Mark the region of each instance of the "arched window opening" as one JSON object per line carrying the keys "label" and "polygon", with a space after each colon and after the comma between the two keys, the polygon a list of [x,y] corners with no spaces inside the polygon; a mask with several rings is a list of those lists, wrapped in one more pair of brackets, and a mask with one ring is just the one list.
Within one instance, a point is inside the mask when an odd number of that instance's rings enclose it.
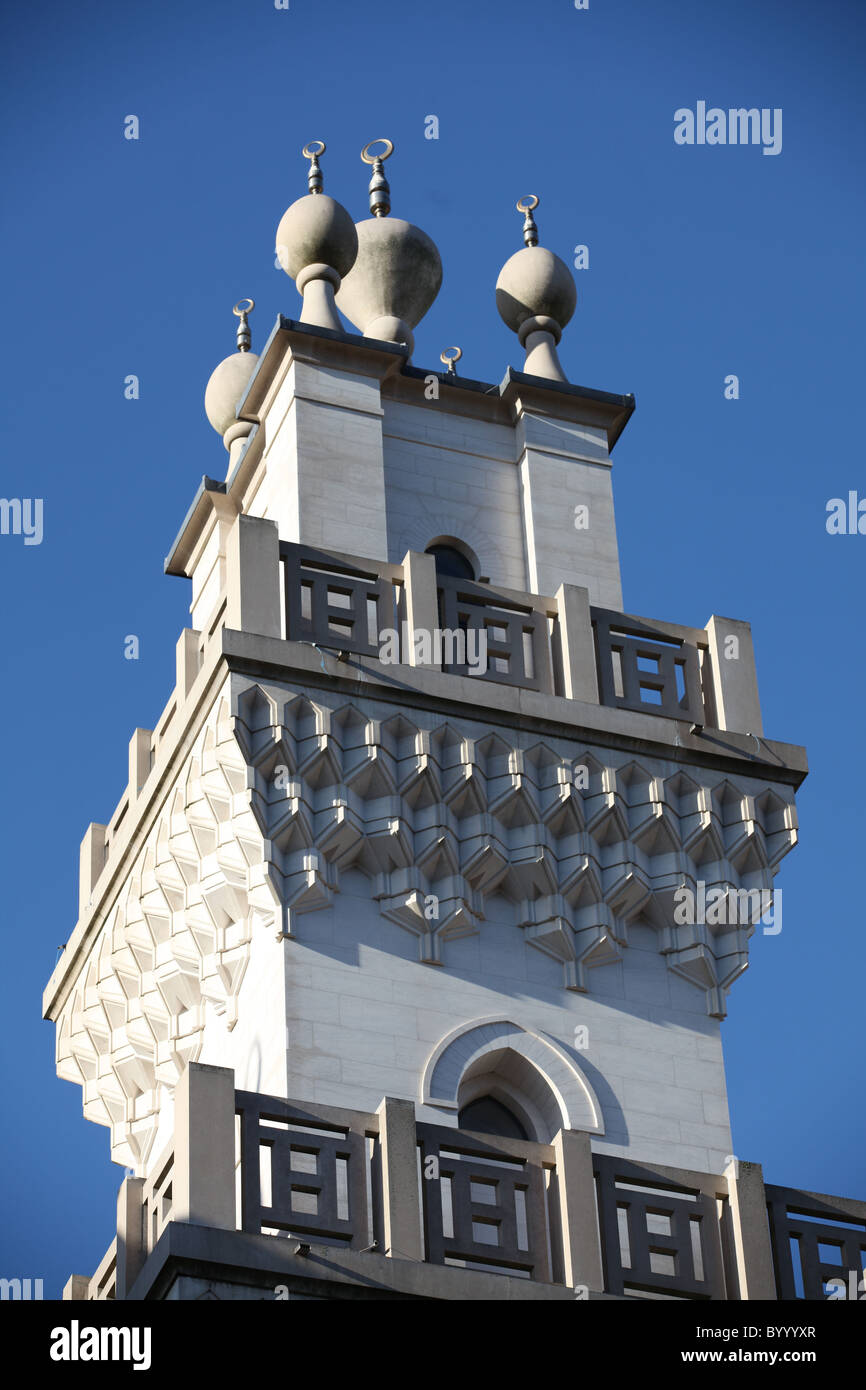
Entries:
{"label": "arched window opening", "polygon": [[436,543],[428,547],[426,553],[434,556],[436,566],[437,576],[443,576],[472,581],[475,577],[475,568],[467,556],[460,550],[456,546],[444,543]]}
{"label": "arched window opening", "polygon": [[445,1035],[428,1058],[422,1078],[421,1093],[424,1105],[443,1108],[456,1115],[460,1126],[480,1129],[481,1124],[491,1125],[490,1110],[487,1119],[472,1110],[475,1102],[498,1101],[500,1124],[516,1118],[519,1130],[512,1125],[503,1134],[516,1140],[525,1137],[532,1143],[550,1144],[561,1129],[578,1129],[604,1135],[604,1119],[598,1099],[572,1054],[549,1035],[525,1027],[509,1018],[493,1017],[468,1020]]}
{"label": "arched window opening", "polygon": [[489,1134],[508,1139],[528,1140],[528,1136],[524,1127],[513,1112],[503,1103],[491,1096],[485,1095],[470,1102],[459,1110],[459,1125],[461,1129]]}

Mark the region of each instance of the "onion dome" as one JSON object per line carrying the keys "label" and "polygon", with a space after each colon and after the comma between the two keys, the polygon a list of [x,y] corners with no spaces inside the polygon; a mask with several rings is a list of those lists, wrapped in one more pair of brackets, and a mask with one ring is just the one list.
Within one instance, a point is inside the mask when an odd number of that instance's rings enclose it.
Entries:
{"label": "onion dome", "polygon": [[323,193],[323,176],[318,162],[326,147],[323,141],[311,141],[303,148],[303,156],[309,159],[308,194],[294,202],[283,215],[276,233],[276,251],[280,266],[292,278],[303,297],[302,322],[343,332],[333,299],[342,279],[352,269],[358,250],[358,237],[351,216],[342,205]]}
{"label": "onion dome", "polygon": [[539,204],[538,196],[530,195],[517,201],[516,208],[525,216],[523,229],[525,248],[512,255],[501,270],[496,286],[496,302],[500,315],[509,328],[518,334],[519,341],[526,350],[525,370],[527,374],[565,382],[566,378],[556,352],[564,328],[573,315],[578,300],[575,283],[568,265],[551,251],[538,245],[538,231],[532,213]]}
{"label": "onion dome", "polygon": [[[390,188],[384,173],[383,162],[393,151],[392,141],[385,139],[370,142],[361,153],[362,160],[373,167],[369,190],[371,218],[356,224],[359,255],[337,294],[337,304],[344,315],[367,337],[407,344],[411,356],[414,343],[413,329],[432,305],[442,284],[442,265],[438,249],[427,234],[409,222],[388,216],[390,209]],[[380,154],[372,154],[372,146],[385,146]]]}
{"label": "onion dome", "polygon": [[210,424],[223,438],[226,448],[230,450],[235,439],[244,437],[250,433],[251,427],[249,423],[237,421],[237,408],[244,395],[259,360],[257,354],[250,351],[251,337],[247,317],[254,307],[252,298],[238,301],[232,311],[240,320],[237,332],[238,351],[223,360],[214,370],[207,384],[205,395],[205,410]]}

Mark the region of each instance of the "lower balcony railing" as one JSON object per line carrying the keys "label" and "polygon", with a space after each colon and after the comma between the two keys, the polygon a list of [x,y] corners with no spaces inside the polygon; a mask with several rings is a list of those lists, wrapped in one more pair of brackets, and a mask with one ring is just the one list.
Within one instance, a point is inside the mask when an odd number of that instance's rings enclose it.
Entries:
{"label": "lower balcony railing", "polygon": [[[125,1298],[171,1222],[186,1222],[321,1247],[497,1274],[613,1296],[710,1300],[764,1298],[817,1300],[858,1296],[866,1251],[866,1203],[765,1185],[758,1165],[734,1164],[721,1176],[592,1153],[588,1133],[561,1131],[552,1144],[501,1138],[415,1121],[412,1103],[385,1099],[373,1114],[233,1090],[232,1072],[193,1065],[179,1087],[175,1144],[161,1156],[148,1180],[127,1179],[120,1190],[118,1236],[92,1280],[76,1279],[70,1297]],[[214,1136],[221,1134],[231,1153],[223,1152]]]}

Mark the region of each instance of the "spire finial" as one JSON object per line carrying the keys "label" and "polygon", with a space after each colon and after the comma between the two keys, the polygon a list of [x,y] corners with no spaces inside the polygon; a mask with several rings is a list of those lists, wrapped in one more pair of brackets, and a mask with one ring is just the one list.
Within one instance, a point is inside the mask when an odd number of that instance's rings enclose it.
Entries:
{"label": "spire finial", "polygon": [[[369,186],[369,203],[371,214],[376,217],[385,217],[391,210],[390,187],[383,170],[383,161],[393,153],[393,142],[386,137],[368,142],[361,152],[361,159],[374,167]],[[387,147],[378,154],[371,153],[372,147],[379,145]]]}
{"label": "spire finial", "polygon": [[527,247],[536,247],[538,243],[538,230],[533,217],[533,211],[539,206],[539,198],[535,194],[522,197],[516,204],[516,209],[525,215],[523,226],[523,234],[524,242]]}
{"label": "spire finial", "polygon": [[244,353],[250,351],[251,343],[251,334],[248,322],[248,314],[256,307],[253,299],[248,298],[240,300],[233,308],[232,313],[240,319],[236,337],[238,351]]}
{"label": "spire finial", "polygon": [[323,175],[318,161],[320,156],[324,154],[326,147],[325,142],[320,140],[313,140],[303,147],[302,156],[310,160],[310,167],[307,180],[308,184],[308,190],[310,194],[320,194],[323,190]]}

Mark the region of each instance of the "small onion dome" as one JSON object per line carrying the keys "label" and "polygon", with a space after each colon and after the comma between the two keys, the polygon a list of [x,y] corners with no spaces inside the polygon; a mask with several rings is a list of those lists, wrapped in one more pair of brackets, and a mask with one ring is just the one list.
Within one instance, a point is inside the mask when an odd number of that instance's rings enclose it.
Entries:
{"label": "small onion dome", "polygon": [[221,436],[235,423],[237,408],[246,391],[248,385],[259,359],[257,354],[248,351],[235,353],[226,358],[216,367],[207,384],[205,395],[205,409],[209,422]]}
{"label": "small onion dome", "polygon": [[[386,139],[369,142],[360,157],[374,168],[368,191],[372,218],[357,223],[358,255],[352,270],[344,279],[336,298],[337,306],[365,336],[407,344],[411,353],[414,343],[412,330],[432,305],[442,284],[442,264],[438,249],[428,235],[419,228],[403,220],[390,217],[390,189],[382,164],[394,150],[392,142]],[[372,146],[385,146],[381,153],[373,154]]]}
{"label": "small onion dome", "polygon": [[523,232],[525,247],[510,257],[501,271],[496,286],[496,304],[502,319],[517,335],[526,352],[524,369],[527,374],[564,382],[566,378],[556,353],[563,329],[573,315],[577,301],[576,287],[569,267],[551,251],[538,245],[538,231],[532,214],[540,201],[535,194],[517,201],[517,210],[524,215]]}
{"label": "small onion dome", "polygon": [[323,193],[323,175],[318,161],[326,147],[323,141],[313,141],[306,144],[301,154],[311,162],[307,180],[309,193],[291,205],[281,218],[276,237],[276,251],[280,266],[294,281],[304,300],[300,322],[339,331],[343,331],[334,301],[335,291],[339,289],[342,278],[353,267],[358,249],[358,238],[351,216],[342,205]]}
{"label": "small onion dome", "polygon": [[442,283],[442,263],[437,247],[428,235],[416,226],[397,218],[371,218],[357,224],[359,250],[356,262],[337,294],[337,304],[342,313],[366,336],[387,341],[405,342],[412,350],[414,328],[434,302]]}
{"label": "small onion dome", "polygon": [[[226,433],[236,425],[237,408],[246,392],[249,382],[258,363],[258,356],[250,351],[251,338],[247,317],[254,307],[254,301],[246,298],[234,306],[233,312],[240,320],[237,332],[238,351],[221,361],[211,375],[205,391],[205,410],[210,424],[223,437],[228,449],[231,445],[232,439],[225,440]],[[251,426],[242,424],[233,434],[249,434]]]}
{"label": "small onion dome", "polygon": [[530,245],[512,255],[501,270],[496,286],[496,304],[502,319],[517,334],[524,322],[533,316],[553,319],[562,330],[573,316],[577,301],[576,286],[570,270],[563,260],[545,247]]}
{"label": "small onion dome", "polygon": [[346,276],[354,264],[358,249],[358,237],[351,216],[342,205],[323,193],[313,193],[300,198],[289,207],[280,221],[276,236],[276,249],[281,268],[293,279],[297,280],[302,271],[308,266],[321,265],[332,267],[340,277]]}

